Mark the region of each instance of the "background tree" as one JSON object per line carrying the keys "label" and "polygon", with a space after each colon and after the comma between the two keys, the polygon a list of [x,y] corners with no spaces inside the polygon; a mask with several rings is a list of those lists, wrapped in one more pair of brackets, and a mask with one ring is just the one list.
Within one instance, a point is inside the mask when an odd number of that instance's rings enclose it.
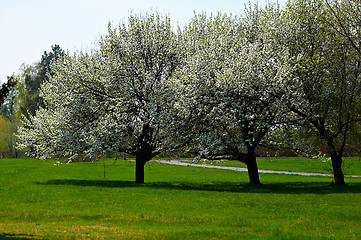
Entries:
{"label": "background tree", "polygon": [[44,106],[43,99],[40,97],[39,92],[41,84],[48,81],[48,77],[53,75],[50,68],[52,63],[64,57],[65,53],[60,47],[59,45],[53,45],[51,52],[44,51],[40,61],[30,66],[24,64],[21,68],[18,78],[19,79],[17,89],[17,99],[14,101],[17,102],[17,107],[25,117],[29,117],[27,114],[34,115],[36,110],[41,106]]}
{"label": "background tree", "polygon": [[13,113],[13,100],[15,95],[14,88],[17,83],[16,77],[12,76],[8,78],[7,82],[3,83],[0,89],[0,103],[1,107],[0,126],[0,149],[2,157],[6,156],[17,157],[17,152],[14,147],[15,138],[13,134],[15,133],[17,126],[16,121],[12,121],[11,117]]}
{"label": "background tree", "polygon": [[321,0],[300,0],[288,4],[285,13],[286,20],[289,24],[287,42],[294,60],[291,62],[294,68],[293,75],[293,81],[287,84],[289,101],[289,108],[302,119],[301,124],[314,137],[318,137],[320,145],[326,145],[332,161],[333,172],[336,186],[345,184],[342,168],[342,158],[350,129],[360,120],[360,101],[361,97],[360,68],[360,59],[357,52],[350,42],[346,41],[324,20],[330,18],[329,12],[325,8],[325,2]]}
{"label": "background tree", "polygon": [[1,116],[0,117],[0,151],[2,156],[0,157],[4,157],[5,155],[9,150],[9,146],[7,140],[8,137],[10,132],[8,130],[10,129],[9,125],[10,125],[8,120],[5,118]]}
{"label": "background tree", "polygon": [[17,82],[13,75],[12,77],[7,77],[7,82],[6,82],[1,85],[0,92],[0,104],[3,104],[6,99],[8,95],[16,84]]}
{"label": "background tree", "polygon": [[51,74],[50,69],[50,65],[60,57],[64,56],[64,52],[57,44],[52,47],[52,52],[48,53],[45,51],[40,62],[30,65],[22,64],[19,73],[8,78],[8,82],[3,84],[0,92],[2,105],[1,106],[0,113],[3,117],[1,122],[0,133],[1,142],[3,142],[2,149],[2,156],[11,157],[17,157],[19,152],[15,149],[16,141],[15,134],[20,123],[22,115],[29,119],[29,114],[33,115],[36,109],[43,105],[43,101],[39,94],[39,89],[41,84],[49,79],[47,74]]}
{"label": "background tree", "polygon": [[16,96],[16,91],[15,87],[18,83],[14,75],[12,77],[8,77],[8,81],[7,82],[2,84],[0,91],[0,95],[1,109],[0,111],[1,115],[5,116],[5,117],[9,118],[13,115],[14,111],[14,100]]}
{"label": "background tree", "polygon": [[178,60],[176,49],[176,36],[172,30],[169,17],[163,17],[156,13],[142,15],[130,15],[127,24],[122,24],[115,30],[109,24],[108,33],[99,42],[99,48],[94,50],[91,54],[74,54],[74,56],[64,56],[64,61],[58,61],[50,70],[53,75],[41,88],[41,95],[44,99],[45,107],[37,110],[35,116],[26,121],[24,127],[20,128],[19,137],[22,141],[18,147],[28,149],[30,154],[39,157],[45,157],[57,155],[75,155],[82,152],[90,156],[105,155],[110,152],[124,152],[136,156],[136,183],[144,183],[144,165],[155,156],[169,148],[171,130],[177,123],[176,118],[172,118],[172,108],[174,97],[168,86],[168,82],[177,64]]}
{"label": "background tree", "polygon": [[192,119],[189,125],[194,127],[187,132],[194,141],[193,145],[196,151],[200,151],[201,157],[208,159],[224,159],[241,161],[247,165],[249,177],[251,184],[260,184],[255,150],[260,144],[271,127],[283,121],[282,113],[283,107],[281,103],[284,79],[289,75],[287,50],[283,48],[280,39],[282,32],[281,11],[277,6],[268,5],[262,10],[256,6],[247,8],[245,16],[239,19],[235,17],[220,14],[208,18],[204,13],[195,16],[181,34],[183,50],[185,53],[183,67],[177,73],[174,83],[180,100],[177,105],[185,119]]}
{"label": "background tree", "polygon": [[15,134],[16,133],[19,122],[15,119],[10,118],[10,119],[3,116],[0,116],[0,153],[2,158],[5,157],[18,157],[18,152],[15,146],[16,139]]}

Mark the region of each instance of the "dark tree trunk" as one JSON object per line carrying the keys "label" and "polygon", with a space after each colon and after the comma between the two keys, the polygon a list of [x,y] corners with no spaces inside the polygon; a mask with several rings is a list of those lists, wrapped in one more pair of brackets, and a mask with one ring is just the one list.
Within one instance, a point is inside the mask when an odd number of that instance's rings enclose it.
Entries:
{"label": "dark tree trunk", "polygon": [[146,162],[143,161],[143,160],[136,158],[136,164],[135,181],[137,183],[144,183],[144,166]]}
{"label": "dark tree trunk", "polygon": [[343,186],[346,185],[344,179],[344,175],[342,169],[342,152],[339,153],[341,154],[338,154],[332,139],[328,139],[327,144],[329,152],[331,157],[333,172],[334,177],[335,185],[339,186]]}
{"label": "dark tree trunk", "polygon": [[238,160],[246,164],[247,165],[249,180],[250,180],[250,184],[259,185],[261,184],[259,177],[258,168],[256,159],[255,148],[249,147],[248,147],[247,151],[249,152],[246,154],[238,153]]}
{"label": "dark tree trunk", "polygon": [[138,145],[136,153],[136,178],[135,182],[138,183],[144,183],[144,166],[147,162],[151,160],[152,158],[153,147],[151,145],[152,140],[153,130],[148,123],[143,125],[142,133],[140,135],[138,141]]}
{"label": "dark tree trunk", "polygon": [[342,168],[342,157],[341,157],[336,154],[331,154],[331,158],[333,170],[334,179],[335,183],[335,185],[339,186],[343,186],[346,185],[344,180],[344,176]]}
{"label": "dark tree trunk", "polygon": [[258,168],[257,164],[256,157],[254,154],[247,156],[247,161],[246,163],[248,171],[249,181],[250,179],[250,184],[259,185],[261,184],[259,177]]}
{"label": "dark tree trunk", "polygon": [[135,182],[138,183],[144,183],[144,167],[146,163],[147,162],[151,160],[151,152],[144,151],[140,150],[136,155],[136,165],[135,178]]}

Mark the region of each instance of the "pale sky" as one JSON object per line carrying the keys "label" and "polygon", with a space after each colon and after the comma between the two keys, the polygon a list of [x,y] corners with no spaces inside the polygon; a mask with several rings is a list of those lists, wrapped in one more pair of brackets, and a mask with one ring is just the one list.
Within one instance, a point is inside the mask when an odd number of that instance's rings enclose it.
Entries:
{"label": "pale sky", "polygon": [[[93,48],[93,44],[102,35],[106,34],[108,22],[111,21],[114,25],[118,25],[121,21],[126,20],[131,11],[137,13],[152,10],[157,10],[161,13],[169,14],[174,25],[184,25],[193,15],[194,11],[198,13],[204,11],[208,13],[215,13],[219,11],[226,13],[238,14],[243,12],[244,6],[249,0],[4,0],[0,0],[0,83],[7,80],[6,76],[18,73],[22,63],[31,64],[40,60],[44,51],[51,51],[51,45],[58,44],[63,49],[72,52],[80,50],[88,50]],[[270,0],[258,0],[261,5]],[[284,5],[287,0],[279,0],[280,5]],[[250,0],[253,3],[257,0]]]}

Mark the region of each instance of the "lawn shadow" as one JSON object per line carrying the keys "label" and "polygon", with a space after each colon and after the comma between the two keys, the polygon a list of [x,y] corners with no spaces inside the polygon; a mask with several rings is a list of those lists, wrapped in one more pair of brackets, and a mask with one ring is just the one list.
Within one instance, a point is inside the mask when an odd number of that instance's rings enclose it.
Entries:
{"label": "lawn shadow", "polygon": [[33,235],[21,234],[14,234],[0,233],[0,240],[14,239],[19,240],[39,240],[44,238],[39,238]]}
{"label": "lawn shadow", "polygon": [[187,191],[191,190],[202,191],[227,192],[252,193],[263,193],[286,194],[302,194],[306,193],[319,194],[350,193],[361,193],[361,183],[351,183],[343,187],[338,187],[326,182],[297,182],[275,183],[259,185],[241,184],[234,182],[224,182],[202,183],[172,182],[158,182],[139,184],[128,181],[119,181],[115,180],[111,181],[103,180],[64,180],[56,179],[54,180],[50,180],[44,183],[39,182],[36,184],[47,185],[68,185],[84,187],[94,187],[117,188],[136,188],[140,187],[147,188],[170,189],[175,190],[183,190]]}

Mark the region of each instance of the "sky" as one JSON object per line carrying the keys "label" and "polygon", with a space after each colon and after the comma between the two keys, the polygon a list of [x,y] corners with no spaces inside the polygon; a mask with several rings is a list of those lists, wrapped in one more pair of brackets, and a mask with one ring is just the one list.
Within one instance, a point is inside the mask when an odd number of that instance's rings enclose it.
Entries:
{"label": "sky", "polygon": [[[86,51],[94,48],[94,43],[103,35],[107,33],[107,28],[109,21],[116,25],[126,20],[130,12],[139,13],[154,10],[170,16],[174,26],[186,24],[195,12],[201,12],[214,13],[220,11],[226,13],[239,14],[243,12],[244,7],[248,0],[0,0],[0,82],[5,82],[10,75],[19,73],[19,69],[23,63],[30,65],[40,60],[44,51],[51,52],[51,46],[57,44],[63,49],[72,52],[81,50]],[[258,0],[260,5],[271,0]],[[280,5],[284,4],[287,0],[279,0]],[[253,3],[257,1],[249,0]]]}

